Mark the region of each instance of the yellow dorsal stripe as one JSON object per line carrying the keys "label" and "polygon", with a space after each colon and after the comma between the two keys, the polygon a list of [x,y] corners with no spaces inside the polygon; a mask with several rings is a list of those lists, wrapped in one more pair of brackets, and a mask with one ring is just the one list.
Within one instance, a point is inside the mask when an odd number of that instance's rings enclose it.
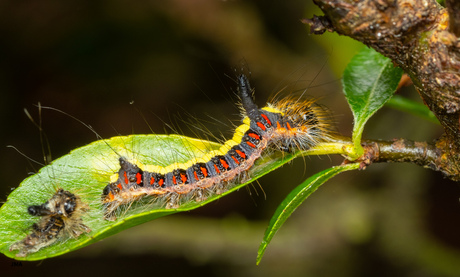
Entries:
{"label": "yellow dorsal stripe", "polygon": [[[186,169],[197,163],[206,163],[210,161],[212,157],[218,156],[222,156],[226,154],[233,146],[240,144],[245,133],[249,130],[250,126],[250,120],[248,117],[244,117],[243,120],[243,124],[242,124],[236,128],[232,139],[228,140],[217,150],[213,150],[208,152],[201,157],[195,157],[184,163],[173,163],[165,167],[156,165],[145,165],[136,160],[131,160],[130,162],[136,165],[144,171],[160,173],[161,174],[165,174],[175,169]],[[270,105],[269,106],[262,108],[262,110],[273,113],[284,115],[284,113],[278,109]],[[118,173],[111,176],[111,182],[115,182],[118,178]]]}
{"label": "yellow dorsal stripe", "polygon": [[[233,146],[238,145],[241,141],[246,131],[251,127],[249,126],[250,122],[249,118],[245,118],[242,125],[241,125],[236,128],[232,139],[228,140],[217,150],[213,150],[208,152],[201,157],[195,157],[184,163],[173,163],[165,167],[156,165],[145,165],[134,159],[129,161],[145,171],[159,173],[163,175],[175,169],[186,169],[197,163],[206,163],[210,161],[212,157],[221,155],[225,155]],[[118,178],[118,173],[111,176],[111,182],[115,182]]]}

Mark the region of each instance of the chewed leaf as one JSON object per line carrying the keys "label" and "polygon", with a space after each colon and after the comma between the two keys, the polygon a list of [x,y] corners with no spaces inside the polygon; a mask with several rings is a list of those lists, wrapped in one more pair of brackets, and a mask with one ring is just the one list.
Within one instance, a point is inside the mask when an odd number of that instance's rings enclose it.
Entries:
{"label": "chewed leaf", "polygon": [[345,171],[358,169],[360,163],[355,163],[333,167],[320,172],[312,176],[294,189],[289,194],[278,207],[270,221],[265,233],[264,238],[259,248],[257,259],[257,264],[259,264],[268,245],[276,233],[295,210],[315,191],[324,183],[331,178],[340,173]]}
{"label": "chewed leaf", "polygon": [[354,116],[354,125],[352,138],[357,153],[355,158],[359,157],[362,153],[362,149],[360,145],[363,130],[366,123],[369,118],[389,100],[395,91],[403,73],[402,69],[394,67],[392,61],[370,48],[364,48],[351,60],[344,72],[343,81],[344,92]]}
{"label": "chewed leaf", "polygon": [[[282,155],[266,157],[259,160],[251,170],[250,178],[242,184],[238,184],[222,194],[209,196],[205,201],[197,202],[190,200],[182,205],[177,209],[165,209],[161,206],[156,206],[151,203],[142,203],[138,205],[133,205],[120,212],[116,221],[110,221],[104,220],[104,212],[101,203],[101,195],[104,188],[111,180],[111,176],[117,173],[119,168],[119,155],[135,160],[146,165],[156,165],[165,166],[175,162],[182,163],[216,149],[222,146],[217,143],[175,135],[133,135],[97,141],[86,146],[74,150],[70,153],[56,160],[51,164],[42,168],[38,173],[26,179],[9,196],[6,203],[0,208],[0,252],[11,258],[27,260],[38,260],[61,255],[88,245],[133,226],[167,215],[200,207],[229,193],[262,176],[293,159],[294,155]],[[27,214],[27,207],[31,205],[39,205],[46,202],[59,188],[69,191],[79,197],[84,205],[88,205],[89,210],[82,215],[82,223],[91,231],[74,238],[67,236],[54,243],[24,257],[16,257],[17,251],[9,251],[10,246],[19,241],[23,240],[32,230],[31,226],[38,221],[38,217]]]}

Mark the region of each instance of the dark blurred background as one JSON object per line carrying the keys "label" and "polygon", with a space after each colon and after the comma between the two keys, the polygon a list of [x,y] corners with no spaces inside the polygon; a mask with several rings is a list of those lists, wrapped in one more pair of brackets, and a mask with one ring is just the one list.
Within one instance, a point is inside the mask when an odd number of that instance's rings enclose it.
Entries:
{"label": "dark blurred background", "polygon": [[[59,109],[89,124],[104,138],[120,135],[147,133],[164,133],[167,123],[184,134],[196,136],[183,122],[194,116],[214,134],[232,135],[231,122],[238,124],[239,117],[235,102],[235,71],[243,68],[250,73],[258,104],[262,105],[280,90],[282,95],[306,90],[332,111],[339,131],[348,137],[351,133],[352,116],[341,90],[340,77],[347,63],[362,45],[347,38],[331,34],[312,36],[299,19],[322,13],[309,1],[218,1],[214,0],[132,1],[21,1],[3,0],[0,4],[0,123],[3,131],[0,142],[2,184],[0,190],[2,200],[30,173],[40,168],[6,145],[12,145],[32,159],[43,161],[40,133],[23,112],[24,107],[39,121],[37,103]],[[257,250],[271,216],[289,191],[316,172],[341,162],[341,157],[326,156],[301,159],[264,177],[257,183],[190,213],[178,214],[141,225],[75,252],[41,262],[23,262],[21,267],[13,267],[11,258],[0,257],[1,276],[48,276],[52,274],[71,276],[131,276],[135,274],[209,276],[460,276],[460,213],[458,184],[442,178],[440,174],[408,164],[376,164],[363,171],[346,173],[329,181],[300,207],[275,236],[259,266],[255,265]],[[407,114],[384,108],[371,119],[365,130],[364,138],[381,139],[403,138],[432,141],[442,133],[440,127]],[[68,116],[44,109],[41,118],[54,159],[97,139],[91,131]],[[419,99],[410,86],[399,92],[408,97]]]}

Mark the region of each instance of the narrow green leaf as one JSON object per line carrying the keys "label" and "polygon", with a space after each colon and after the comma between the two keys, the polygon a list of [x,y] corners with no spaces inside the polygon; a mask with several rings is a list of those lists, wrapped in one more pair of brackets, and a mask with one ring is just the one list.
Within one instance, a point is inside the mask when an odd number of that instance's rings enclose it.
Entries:
{"label": "narrow green leaf", "polygon": [[428,109],[428,107],[422,104],[406,98],[399,95],[394,95],[387,103],[386,105],[393,108],[406,112],[410,113],[437,124],[440,125],[439,121],[436,117],[433,112]]}
{"label": "narrow green leaf", "polygon": [[271,220],[265,232],[263,240],[258,251],[257,264],[259,264],[268,245],[276,233],[284,223],[297,208],[299,206],[315,191],[324,183],[331,178],[340,173],[345,171],[359,169],[359,163],[354,163],[350,164],[333,167],[320,172],[312,176],[294,189],[289,194],[278,207]]}
{"label": "narrow green leaf", "polygon": [[402,69],[394,67],[392,61],[378,53],[374,50],[369,48],[365,48],[353,57],[344,72],[343,81],[344,92],[354,116],[354,125],[352,139],[355,147],[356,153],[353,158],[357,158],[362,155],[363,150],[360,144],[364,126],[369,118],[389,100],[395,91],[403,73]]}
{"label": "narrow green leaf", "polygon": [[[110,176],[119,170],[118,154],[136,160],[145,165],[156,165],[165,166],[175,162],[182,163],[194,157],[199,157],[209,151],[217,149],[222,145],[216,143],[175,135],[134,135],[130,136],[119,137],[98,141],[77,149],[44,167],[36,174],[24,180],[8,197],[7,201],[0,209],[0,252],[11,258],[26,260],[38,260],[60,255],[88,245],[133,226],[167,215],[179,212],[192,210],[220,198],[277,168],[293,159],[295,155],[283,155],[279,152],[259,160],[251,171],[251,179],[230,189],[222,194],[210,196],[207,200],[200,202],[191,201],[182,205],[179,209],[164,209],[153,204],[133,204],[126,212],[119,215],[116,221],[108,221],[103,219],[103,210],[101,206],[101,196],[103,188],[110,182]],[[10,252],[9,248],[12,244],[25,238],[30,232],[32,224],[37,222],[38,218],[27,214],[27,206],[41,204],[47,201],[58,187],[67,190],[80,196],[83,202],[88,204],[90,209],[83,217],[83,223],[93,230],[88,234],[84,234],[76,239],[63,239],[26,257],[15,257],[16,251]]]}

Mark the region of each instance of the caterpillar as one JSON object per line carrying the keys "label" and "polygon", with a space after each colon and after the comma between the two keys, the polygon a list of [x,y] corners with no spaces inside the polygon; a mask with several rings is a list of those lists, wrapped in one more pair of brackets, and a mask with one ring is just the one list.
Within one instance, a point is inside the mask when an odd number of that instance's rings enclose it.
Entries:
{"label": "caterpillar", "polygon": [[133,203],[145,198],[165,200],[167,210],[177,208],[186,201],[192,199],[198,202],[206,199],[207,195],[214,193],[220,194],[235,184],[244,180],[247,173],[258,159],[269,149],[285,152],[292,152],[300,150],[307,150],[318,143],[329,139],[332,132],[326,111],[312,100],[299,101],[300,98],[287,98],[259,109],[253,98],[253,90],[246,76],[242,74],[237,77],[238,89],[243,117],[242,124],[236,128],[233,137],[225,142],[218,150],[211,151],[200,157],[195,158],[181,164],[175,163],[165,167],[154,165],[139,165],[134,161],[129,161],[126,157],[119,156],[119,172],[111,177],[111,182],[103,190],[101,199],[104,210],[104,220],[116,220],[116,211],[123,206],[128,207]]}
{"label": "caterpillar", "polygon": [[24,257],[54,243],[61,237],[68,236],[76,238],[85,232],[88,233],[92,230],[82,223],[81,215],[88,211],[88,206],[81,201],[80,197],[70,192],[60,188],[53,195],[53,196],[44,203],[39,205],[32,205],[28,206],[27,211],[30,215],[41,217],[39,221],[31,226],[32,232],[21,240],[11,245],[9,251],[19,250],[16,257]]}

